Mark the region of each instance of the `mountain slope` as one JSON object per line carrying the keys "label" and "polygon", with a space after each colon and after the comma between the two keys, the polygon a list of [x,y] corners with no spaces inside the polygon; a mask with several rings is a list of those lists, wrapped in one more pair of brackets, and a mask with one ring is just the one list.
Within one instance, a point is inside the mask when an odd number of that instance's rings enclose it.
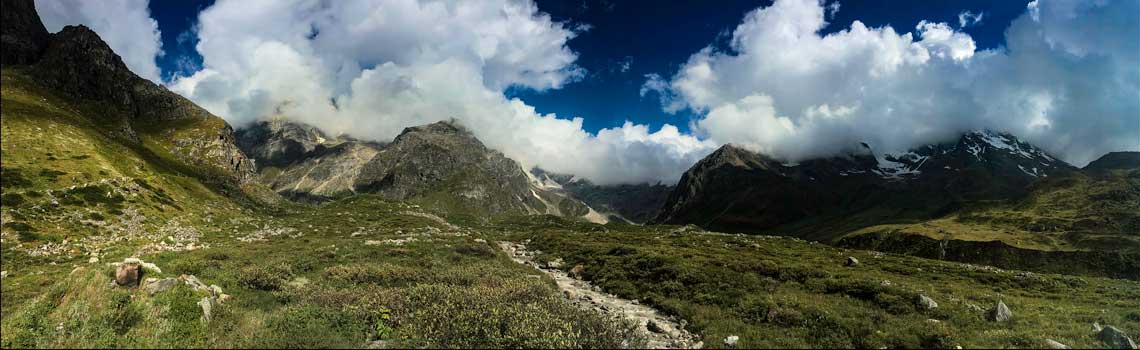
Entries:
{"label": "mountain slope", "polygon": [[5,4],[3,34],[5,42],[34,44],[5,46],[5,68],[17,69],[42,89],[67,100],[86,114],[95,125],[113,137],[141,145],[156,153],[189,165],[185,170],[192,171],[213,182],[234,187],[249,179],[253,172],[253,165],[234,145],[233,131],[224,121],[179,95],[134,74],[97,34],[85,26],[67,26],[58,33],[48,34],[36,14],[33,5],[17,1]]}
{"label": "mountain slope", "polygon": [[469,131],[451,120],[407,128],[389,144],[362,141],[343,136],[331,136],[314,127],[286,120],[272,120],[257,123],[238,132],[238,144],[260,164],[258,180],[284,196],[297,200],[320,202],[361,193],[378,194],[388,199],[414,202],[448,214],[469,216],[549,214],[603,222],[605,218],[560,189],[552,188],[532,177],[516,162],[485,146]]}
{"label": "mountain slope", "polygon": [[530,171],[547,188],[561,190],[573,198],[582,202],[609,218],[609,221],[643,224],[654,218],[660,210],[673,187],[660,184],[634,184],[598,185],[586,179],[564,174],[549,173],[539,168],[535,168]]}
{"label": "mountain slope", "polygon": [[[202,234],[185,227],[237,211],[253,201],[272,200],[274,196],[247,182],[254,166],[233,144],[232,129],[223,121],[185,99],[130,72],[119,57],[89,28],[71,25],[54,34],[47,34],[31,1],[5,1],[2,37],[5,43],[0,114],[2,169],[2,230],[5,266],[19,266],[49,259],[116,252],[183,250],[195,246]],[[7,46],[13,42],[33,44]]]}
{"label": "mountain slope", "polygon": [[1069,173],[1077,170],[1009,134],[986,131],[964,133],[954,142],[924,146],[900,155],[877,155],[864,144],[842,156],[804,161],[797,164],[786,164],[732,145],[723,147],[689,169],[674,190],[657,222],[686,224],[690,223],[721,230],[738,231],[774,230],[813,239],[830,240],[862,227],[892,222],[910,222],[938,217],[957,210],[967,203],[1018,198],[1027,195],[1029,186],[1039,178]]}

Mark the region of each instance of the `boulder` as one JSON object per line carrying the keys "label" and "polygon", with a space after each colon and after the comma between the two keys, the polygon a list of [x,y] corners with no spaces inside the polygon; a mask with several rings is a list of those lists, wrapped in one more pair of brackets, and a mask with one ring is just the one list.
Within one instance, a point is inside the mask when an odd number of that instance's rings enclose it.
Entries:
{"label": "boulder", "polygon": [[564,264],[563,260],[560,258],[552,260],[551,260],[546,263],[546,268],[553,269],[557,269],[561,268]]}
{"label": "boulder", "polygon": [[196,290],[206,291],[211,293],[213,292],[210,287],[207,286],[198,279],[193,275],[181,275],[179,278],[185,282],[185,284]]}
{"label": "boulder", "polygon": [[133,287],[138,285],[141,274],[141,269],[139,264],[121,264],[116,268],[115,279],[115,284],[119,286],[128,287]]}
{"label": "boulder", "polygon": [[851,267],[856,266],[860,263],[859,262],[857,258],[851,256],[847,256],[845,264],[844,262],[844,266],[848,266]]}
{"label": "boulder", "polygon": [[585,268],[582,264],[578,264],[571,269],[569,273],[571,277],[581,277],[582,273],[584,272]]}
{"label": "boulder", "polygon": [[727,337],[724,340],[724,344],[728,347],[735,347],[739,340],[739,336],[732,335]]}
{"label": "boulder", "polygon": [[212,316],[212,310],[213,306],[217,303],[217,300],[214,296],[202,298],[197,304],[201,307],[203,314],[203,319],[207,322],[211,320]]}
{"label": "boulder", "polygon": [[1056,341],[1051,339],[1046,339],[1045,344],[1046,342],[1046,347],[1050,349],[1071,349],[1071,347],[1062,343]]}
{"label": "boulder", "polygon": [[919,294],[916,298],[916,306],[921,310],[930,310],[935,309],[939,306],[934,300],[924,295]]}
{"label": "boulder", "polygon": [[151,295],[167,290],[178,284],[178,280],[174,278],[163,278],[165,279],[156,280],[152,282],[149,282],[144,285],[144,289]]}
{"label": "boulder", "polygon": [[1006,322],[1012,319],[1013,315],[1010,309],[1005,305],[1003,301],[999,301],[999,303],[992,309],[988,312],[987,319],[991,321],[998,322]]}
{"label": "boulder", "polygon": [[1104,327],[1099,333],[1098,338],[1110,346],[1110,348],[1119,349],[1138,349],[1137,344],[1123,332],[1114,326],[1109,325]]}

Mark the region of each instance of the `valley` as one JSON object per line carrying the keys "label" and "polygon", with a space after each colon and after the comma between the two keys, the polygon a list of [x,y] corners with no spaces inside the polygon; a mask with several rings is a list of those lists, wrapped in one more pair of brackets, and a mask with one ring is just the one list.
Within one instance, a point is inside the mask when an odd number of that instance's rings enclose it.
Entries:
{"label": "valley", "polygon": [[364,140],[272,115],[247,125],[233,125],[182,96],[136,75],[97,33],[83,25],[48,34],[31,0],[5,2],[3,67],[0,76],[0,271],[0,348],[974,348],[1119,347],[1140,334],[1140,152],[1112,152],[1079,169],[1006,132],[975,130],[901,154],[880,154],[863,142],[841,155],[789,163],[735,144],[725,144],[690,167],[677,182],[601,183],[520,163],[481,141],[462,121],[451,118],[405,128],[388,142]]}

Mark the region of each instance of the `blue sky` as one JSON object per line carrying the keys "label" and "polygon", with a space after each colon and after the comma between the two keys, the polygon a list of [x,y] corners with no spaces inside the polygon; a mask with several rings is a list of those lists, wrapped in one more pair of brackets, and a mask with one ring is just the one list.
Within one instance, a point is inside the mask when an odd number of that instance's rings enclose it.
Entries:
{"label": "blue sky", "polygon": [[[584,77],[559,89],[539,91],[525,88],[508,89],[507,96],[520,98],[542,113],[554,113],[563,118],[583,117],[585,130],[592,132],[621,125],[625,121],[656,126],[667,122],[688,131],[689,119],[699,117],[686,109],[673,114],[662,112],[659,101],[649,96],[642,98],[639,93],[646,74],[670,75],[695,52],[712,43],[724,44],[745,13],[759,7],[771,5],[772,1],[729,0],[716,2],[716,6],[705,6],[683,1],[621,1],[598,0],[577,1],[543,0],[537,2],[539,9],[557,21],[592,27],[570,41],[569,48],[580,55],[576,63],[588,72]],[[902,32],[913,31],[919,21],[942,21],[957,25],[959,14],[965,11],[984,14],[981,22],[961,29],[973,37],[980,49],[996,48],[1004,44],[1003,32],[1011,20],[1025,11],[1027,0],[988,1],[982,0],[938,1],[844,0],[824,33],[845,29],[856,19],[872,27],[891,26]],[[149,6],[153,18],[158,22],[165,54],[157,59],[164,81],[177,74],[188,75],[201,68],[202,57],[193,49],[198,39],[191,31],[201,10],[213,4],[213,0],[188,0],[184,1],[151,1]]]}
{"label": "blue sky", "polygon": [[[639,91],[646,74],[670,75],[695,52],[714,42],[723,44],[746,13],[758,7],[771,5],[771,1],[717,1],[715,6],[702,6],[682,1],[596,1],[574,2],[552,0],[538,2],[539,8],[550,14],[557,20],[590,24],[593,28],[569,42],[569,47],[580,54],[578,63],[593,73],[582,80],[558,90],[540,92],[512,90],[512,94],[537,107],[540,112],[554,112],[561,116],[584,116],[587,130],[618,126],[625,120],[656,125],[665,120],[686,130],[689,119],[695,117],[691,111],[681,111],[675,115],[664,114],[655,98],[640,98]],[[914,1],[864,0],[860,1],[843,1],[838,12],[824,32],[828,33],[848,28],[851,22],[857,19],[872,27],[891,26],[900,31],[912,31],[920,20],[957,23],[960,12],[984,13],[982,23],[965,29],[983,49],[1001,46],[1004,42],[1003,32],[1013,18],[1024,12],[1027,1]],[[620,71],[620,64],[630,62],[628,71]]]}
{"label": "blue sky", "polygon": [[491,0],[469,1],[393,0],[321,0],[113,1],[37,0],[37,8],[50,31],[81,22],[95,29],[137,74],[162,83],[239,128],[266,117],[285,118],[314,125],[328,132],[388,142],[406,127],[452,118],[466,126],[485,144],[530,167],[582,176],[601,183],[675,182],[684,170],[721,145],[732,143],[788,162],[840,154],[863,142],[877,153],[900,153],[929,143],[949,141],[968,130],[989,129],[1010,132],[1079,167],[1109,151],[1140,149],[1140,0],[901,1],[871,0],[830,1],[798,0],[692,2],[670,1],[605,1]]}

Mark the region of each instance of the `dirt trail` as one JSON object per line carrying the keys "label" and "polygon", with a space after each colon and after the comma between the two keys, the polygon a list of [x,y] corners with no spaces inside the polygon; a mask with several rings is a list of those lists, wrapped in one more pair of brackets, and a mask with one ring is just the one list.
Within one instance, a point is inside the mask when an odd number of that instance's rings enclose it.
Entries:
{"label": "dirt trail", "polygon": [[646,347],[656,349],[700,349],[704,342],[697,341],[693,335],[682,328],[680,324],[662,315],[652,308],[638,303],[637,301],[624,299],[604,292],[587,282],[570,277],[566,272],[552,266],[544,266],[534,261],[535,253],[527,250],[525,245],[508,242],[499,242],[499,246],[514,262],[534,267],[552,278],[569,302],[582,309],[595,310],[607,316],[619,316],[634,321],[642,332],[646,334],[648,341]]}

